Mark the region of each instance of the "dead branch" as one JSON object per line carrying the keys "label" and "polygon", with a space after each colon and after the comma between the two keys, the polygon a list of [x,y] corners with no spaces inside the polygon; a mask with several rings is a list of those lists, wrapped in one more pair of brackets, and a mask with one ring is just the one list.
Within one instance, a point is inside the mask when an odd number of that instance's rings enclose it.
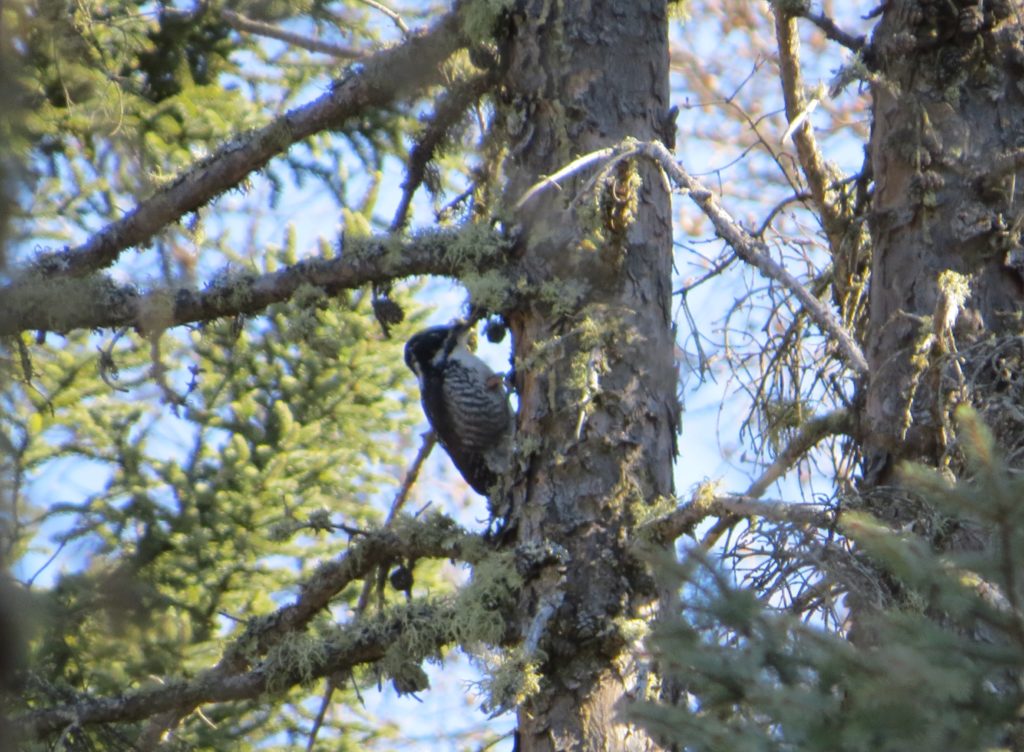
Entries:
{"label": "dead branch", "polygon": [[392,21],[404,36],[408,36],[410,32],[409,28],[404,21],[400,14],[383,4],[374,0],[359,0],[382,13],[392,20]]}
{"label": "dead branch", "polygon": [[724,532],[746,517],[759,516],[781,522],[791,522],[824,527],[835,523],[819,506],[812,506],[783,502],[756,501],[765,491],[813,447],[828,436],[849,433],[853,430],[852,417],[846,410],[840,410],[807,421],[768,468],[750,486],[744,494],[715,497],[708,501],[700,489],[688,503],[652,524],[656,534],[661,540],[671,540],[692,532],[695,527],[706,519],[718,518],[701,543],[707,547],[713,545]]}
{"label": "dead branch", "polygon": [[[839,410],[832,413],[814,418],[806,422],[759,478],[754,481],[741,498],[755,499],[759,497],[815,445],[829,436],[845,433],[849,434],[853,429],[853,417],[847,410]],[[702,540],[702,546],[709,548],[714,545],[723,534],[748,515],[728,513],[721,516],[708,531]]]}
{"label": "dead branch", "polygon": [[828,39],[838,43],[854,52],[861,52],[867,44],[864,35],[855,35],[847,32],[838,26],[832,18],[822,13],[814,13],[808,4],[797,14],[812,23],[823,32]]}
{"label": "dead branch", "polygon": [[455,83],[440,97],[424,131],[410,152],[406,167],[406,177],[402,184],[402,196],[391,224],[391,231],[400,231],[406,226],[412,198],[425,179],[428,164],[436,155],[448,134],[469,107],[473,105],[495,81],[495,75],[488,73]]}
{"label": "dead branch", "polygon": [[236,30],[278,40],[309,51],[326,54],[341,59],[357,59],[365,56],[367,51],[351,47],[343,46],[304,36],[265,22],[249,18],[233,11],[224,8],[219,14],[230,26]]}
{"label": "dead branch", "polygon": [[833,257],[839,252],[846,233],[846,226],[830,188],[835,179],[825,162],[813,133],[809,117],[813,102],[806,99],[800,60],[800,46],[795,17],[774,6],[775,28],[779,54],[779,69],[787,117],[801,167],[810,189],[816,209],[827,235]]}
{"label": "dead branch", "polygon": [[794,524],[822,529],[835,525],[833,516],[821,506],[774,500],[761,500],[747,494],[718,496],[705,498],[699,490],[690,501],[653,523],[652,530],[659,540],[673,540],[685,534],[691,534],[700,523],[710,518],[731,519],[735,522],[745,518],[762,517],[774,522]]}
{"label": "dead branch", "polygon": [[744,496],[759,497],[776,481],[780,478],[812,448],[827,437],[842,434],[851,434],[853,430],[853,417],[847,410],[839,410],[822,416],[817,416],[805,422],[768,468],[762,474],[747,490]]}
{"label": "dead branch", "polygon": [[[384,531],[390,529],[407,500],[412,488],[415,483],[426,460],[436,444],[436,435],[432,430],[422,435],[421,445],[392,504],[383,526]],[[361,614],[366,610],[369,604],[370,595],[376,581],[383,582],[386,572],[387,563],[380,568],[377,578],[366,578],[356,606],[356,613]]]}

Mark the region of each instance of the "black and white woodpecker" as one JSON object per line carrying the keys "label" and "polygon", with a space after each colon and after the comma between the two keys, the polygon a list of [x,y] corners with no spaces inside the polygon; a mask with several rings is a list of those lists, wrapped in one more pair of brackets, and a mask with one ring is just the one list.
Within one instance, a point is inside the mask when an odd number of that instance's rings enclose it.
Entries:
{"label": "black and white woodpecker", "polygon": [[472,327],[465,322],[457,321],[450,325],[430,327],[413,335],[405,346],[405,362],[418,378],[423,409],[438,439],[463,477],[475,491],[486,496],[499,476],[508,470],[512,443],[513,417],[503,379],[469,349]]}

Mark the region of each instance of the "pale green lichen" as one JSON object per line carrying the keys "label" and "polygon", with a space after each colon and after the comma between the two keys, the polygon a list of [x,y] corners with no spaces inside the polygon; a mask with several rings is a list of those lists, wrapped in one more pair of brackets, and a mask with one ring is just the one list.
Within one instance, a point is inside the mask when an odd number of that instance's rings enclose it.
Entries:
{"label": "pale green lichen", "polygon": [[535,651],[529,655],[524,654],[523,648],[519,646],[485,661],[487,673],[481,684],[486,696],[484,708],[495,713],[521,705],[541,689],[541,675],[540,666],[546,656],[542,651]]}
{"label": "pale green lichen", "polygon": [[304,632],[288,632],[281,637],[280,641],[269,650],[263,662],[263,670],[267,678],[267,689],[271,692],[281,691],[292,685],[296,679],[303,685],[307,685],[317,678],[327,659],[327,647],[322,639]]}
{"label": "pale green lichen", "polygon": [[459,595],[457,609],[458,616],[453,625],[453,631],[458,642],[465,647],[480,643],[493,645],[501,642],[506,628],[506,617],[515,604],[516,595],[522,585],[522,578],[515,570],[513,553],[502,551],[479,561],[474,568],[472,580]]}
{"label": "pale green lichen", "polygon": [[669,20],[687,21],[690,17],[690,5],[689,0],[670,0],[667,7],[668,13]]}
{"label": "pale green lichen", "polygon": [[767,400],[762,408],[766,425],[766,437],[774,451],[779,451],[784,444],[786,435],[791,431],[800,427],[813,412],[807,408],[801,400],[781,399],[777,400]]}
{"label": "pale green lichen", "polygon": [[460,281],[468,292],[474,304],[484,309],[494,311],[504,309],[509,293],[509,283],[507,277],[501,272],[496,269],[481,273],[467,273],[460,276]]}
{"label": "pale green lichen", "polygon": [[957,308],[962,307],[970,293],[970,281],[968,277],[952,270],[947,269],[939,273],[937,280],[937,284],[940,292],[947,296],[950,302],[956,305]]}
{"label": "pale green lichen", "polygon": [[569,315],[578,308],[580,302],[587,293],[589,286],[583,281],[576,279],[561,279],[559,280],[552,280],[542,283],[538,291],[538,298],[550,306],[552,315],[558,318]]}
{"label": "pale green lichen", "polygon": [[[660,495],[652,499],[646,500],[646,503],[637,507],[634,512],[635,516],[635,525],[639,527],[651,522],[657,521],[674,511],[677,505],[675,498],[668,496]],[[717,482],[711,486],[713,491],[717,488]],[[712,494],[711,499],[715,496]]]}
{"label": "pale green lichen", "polygon": [[710,511],[719,492],[721,485],[721,480],[708,480],[698,485],[691,499],[691,506],[695,512],[705,513]]}

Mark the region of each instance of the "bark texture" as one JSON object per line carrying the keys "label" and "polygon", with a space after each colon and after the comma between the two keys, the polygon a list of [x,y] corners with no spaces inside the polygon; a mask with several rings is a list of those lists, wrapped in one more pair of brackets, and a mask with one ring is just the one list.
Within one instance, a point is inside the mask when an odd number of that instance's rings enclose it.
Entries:
{"label": "bark texture", "polygon": [[[609,750],[650,748],[650,740],[621,720],[620,711],[636,688],[637,674],[629,664],[633,640],[628,621],[653,600],[653,586],[630,547],[638,512],[672,492],[672,464],[678,420],[671,307],[671,207],[664,180],[649,163],[622,162],[595,184],[593,169],[526,203],[516,218],[523,229],[520,255],[531,299],[508,315],[515,338],[515,370],[520,403],[520,470],[510,494],[515,535],[520,549],[540,552],[542,564],[531,575],[520,604],[519,636],[527,661],[537,661],[542,687],[519,707],[518,750]],[[553,173],[575,157],[629,138],[669,140],[667,19],[664,0],[557,3],[529,0],[518,5],[510,20],[503,115],[510,139],[509,174],[511,204],[542,176]]]}
{"label": "bark texture", "polygon": [[870,291],[870,325],[865,348],[871,368],[862,415],[869,486],[893,484],[898,461],[909,460],[956,469],[956,440],[949,421],[955,403],[970,402],[984,411],[993,386],[981,376],[994,350],[982,343],[1016,337],[1021,333],[1023,250],[1021,244],[1024,126],[1024,58],[1019,3],[987,2],[922,3],[915,0],[889,2],[873,36],[873,57],[880,67],[873,88],[873,127],[871,145],[875,190],[871,229],[874,250]]}

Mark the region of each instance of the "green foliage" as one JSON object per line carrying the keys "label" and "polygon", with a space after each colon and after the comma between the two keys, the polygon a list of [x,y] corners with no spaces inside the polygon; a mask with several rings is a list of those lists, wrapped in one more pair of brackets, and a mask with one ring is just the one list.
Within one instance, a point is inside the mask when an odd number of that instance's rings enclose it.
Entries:
{"label": "green foliage", "polygon": [[[30,242],[74,243],[94,232],[99,222],[120,217],[123,211],[223,144],[318,94],[341,72],[337,61],[292,45],[282,45],[230,27],[222,3],[202,4],[186,9],[166,3],[151,4],[128,0],[105,3],[36,0],[3,5],[3,25],[15,45],[3,90],[27,106],[24,118],[16,124],[0,123],[0,135],[32,168],[27,190],[36,197],[29,214],[14,226],[19,238]],[[371,176],[381,170],[387,157],[407,159],[409,134],[418,127],[411,107],[384,112],[368,112],[355,124],[315,136],[271,165],[263,175],[271,183],[271,200],[276,200],[290,180],[303,187],[312,177],[341,205],[368,215],[374,209],[376,177],[362,197],[353,196],[352,182],[366,189],[354,167]],[[343,12],[345,34],[365,39],[368,50],[380,41],[380,31],[359,2],[327,11],[322,3],[292,1],[233,5],[230,10],[260,22],[286,23],[297,35],[338,34],[338,13]],[[172,238],[181,232],[172,226],[164,232]]]}
{"label": "green foliage", "polygon": [[1024,698],[1024,623],[1021,609],[1024,568],[1024,478],[1008,470],[993,449],[992,439],[971,413],[959,414],[972,478],[952,485],[936,472],[915,468],[907,470],[908,481],[942,511],[991,532],[990,543],[975,551],[938,554],[923,541],[859,515],[845,517],[844,531],[878,565],[897,578],[909,594],[900,605],[882,610],[862,607],[853,615],[856,636],[852,642],[791,616],[770,610],[748,591],[734,587],[713,565],[695,554],[683,567],[665,566],[685,597],[681,615],[657,628],[651,642],[657,659],[683,693],[677,706],[650,701],[635,706],[631,715],[647,729],[687,750],[767,751],[780,750],[872,752],[917,749],[989,750],[1004,747],[1017,748],[1021,738],[1019,709]]}
{"label": "green foliage", "polygon": [[[307,524],[326,512],[331,523],[367,527],[380,520],[379,494],[396,489],[404,465],[400,442],[394,441],[419,419],[400,347],[418,316],[385,341],[374,322],[367,295],[354,295],[349,301],[276,305],[265,318],[241,328],[233,321],[214,322],[184,339],[165,334],[160,343],[161,362],[154,367],[150,342],[130,335],[101,345],[106,355],[96,355],[94,338],[82,336],[31,348],[31,382],[10,380],[0,396],[0,416],[6,441],[14,447],[9,470],[21,486],[56,473],[56,462],[69,462],[97,486],[84,500],[71,502],[35,495],[37,507],[19,507],[12,559],[31,556],[37,568],[51,550],[39,533],[56,529],[52,545],[74,553],[81,569],[59,575],[50,587],[33,589],[32,672],[18,704],[22,709],[73,697],[75,693],[116,694],[159,677],[191,676],[218,660],[226,640],[248,619],[272,612],[319,561],[343,551],[346,542]],[[277,733],[285,722],[272,708],[302,699],[301,687],[251,709],[217,707],[216,730],[194,717],[176,737],[204,748],[223,748],[243,733],[251,741]],[[280,644],[266,662],[314,665],[319,647],[315,639],[300,634]],[[354,604],[357,591],[343,596]]]}
{"label": "green foliage", "polygon": [[[337,530],[376,526],[402,478],[422,415],[401,347],[423,320],[406,287],[389,291],[407,317],[384,339],[366,293],[329,298],[310,286],[254,320],[221,320],[147,339],[132,332],[27,336],[0,342],[0,538],[4,559],[27,588],[25,614],[30,670],[2,711],[14,715],[91,696],[115,695],[191,677],[215,664],[245,626],[290,601],[318,563],[344,551],[348,542]],[[1,6],[0,92],[24,108],[0,107],[0,196],[0,274],[53,246],[80,243],[192,167],[299,104],[312,101],[345,75],[348,62],[231,26],[232,12],[296,35],[374,51],[396,38],[392,20],[364,3],[311,0],[195,4],[30,0]],[[424,101],[411,99],[326,130],[293,147],[237,190],[160,231],[152,247],[129,251],[88,290],[97,303],[128,278],[143,287],[178,289],[277,270],[319,245],[323,257],[336,253],[340,217],[349,254],[380,228],[379,187],[408,157]],[[290,687],[282,680],[271,698],[220,704],[185,718],[172,742],[184,749],[274,748],[309,739],[321,687]],[[310,679],[336,626],[323,614],[302,634],[289,634],[263,659],[267,668]],[[363,725],[356,710],[325,720],[316,748],[364,749],[388,730],[386,724]],[[282,229],[276,202],[292,187],[310,204],[325,194],[338,207],[301,231]],[[66,748],[119,748],[136,739],[145,723],[78,730],[64,738]],[[472,171],[472,133],[452,129],[460,155],[430,175],[439,201],[453,178]],[[429,560],[416,567],[415,584],[444,599],[453,578]],[[455,253],[466,260],[497,252],[489,233],[468,237]],[[424,684],[414,650],[393,673],[405,689]],[[354,585],[331,602],[351,615],[361,592]],[[349,682],[334,692],[336,702],[359,708]],[[439,12],[433,7],[401,11],[410,25]],[[23,304],[46,310],[68,299],[59,295]],[[385,606],[405,599],[389,588],[372,602]],[[7,244],[8,195],[21,201],[13,207]],[[284,249],[267,247],[284,234]],[[371,671],[354,681],[376,682]]]}

